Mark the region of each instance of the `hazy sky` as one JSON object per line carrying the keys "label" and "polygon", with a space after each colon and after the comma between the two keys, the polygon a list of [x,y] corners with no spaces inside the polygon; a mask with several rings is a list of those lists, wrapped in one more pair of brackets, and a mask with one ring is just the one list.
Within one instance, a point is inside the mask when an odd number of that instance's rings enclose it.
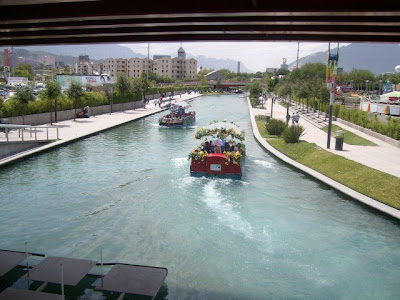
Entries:
{"label": "hazy sky", "polygon": [[[279,67],[282,63],[282,59],[286,58],[288,64],[296,60],[297,56],[297,42],[184,42],[182,45],[187,54],[196,55],[203,55],[208,57],[224,59],[224,58],[242,62],[248,69],[254,71],[264,71],[268,67]],[[177,51],[181,44],[179,43],[164,42],[166,43],[150,43],[150,58],[155,54],[176,55]],[[300,42],[299,58],[316,52],[327,51],[328,47],[328,43],[318,43]],[[130,48],[135,52],[147,55],[147,43],[137,43],[133,44],[120,44]],[[340,44],[340,46],[345,45],[349,44]]]}

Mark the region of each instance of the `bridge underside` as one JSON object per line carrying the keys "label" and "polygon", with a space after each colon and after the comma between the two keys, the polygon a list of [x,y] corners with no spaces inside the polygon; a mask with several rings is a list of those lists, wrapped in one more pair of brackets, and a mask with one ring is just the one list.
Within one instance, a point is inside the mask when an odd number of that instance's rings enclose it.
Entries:
{"label": "bridge underside", "polygon": [[332,1],[310,0],[296,1],[224,0],[212,1],[208,0],[194,1],[173,0],[165,1],[77,0],[0,0],[1,19],[0,24],[0,45],[7,46],[20,45],[98,43],[148,42],[157,41],[319,41],[344,42],[400,42],[400,1],[387,0],[373,1],[349,1],[340,0]]}

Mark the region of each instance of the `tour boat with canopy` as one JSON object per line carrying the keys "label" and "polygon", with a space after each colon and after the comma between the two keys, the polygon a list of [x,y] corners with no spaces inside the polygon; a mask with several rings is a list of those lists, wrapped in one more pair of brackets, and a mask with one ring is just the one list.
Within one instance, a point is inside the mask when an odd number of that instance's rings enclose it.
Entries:
{"label": "tour boat with canopy", "polygon": [[196,147],[189,155],[188,159],[191,160],[190,169],[191,176],[214,176],[226,178],[241,179],[244,159],[246,150],[244,142],[245,138],[244,130],[240,131],[239,127],[232,122],[222,121],[224,122],[214,122],[207,126],[199,129],[195,135],[195,139],[201,140],[201,144]]}
{"label": "tour boat with canopy", "polygon": [[186,112],[186,111],[190,106],[189,104],[183,101],[179,101],[181,102],[172,103],[169,107],[170,113],[164,116],[159,119],[159,125],[161,126],[172,127],[184,127],[192,125],[195,121],[195,113],[194,111]]}

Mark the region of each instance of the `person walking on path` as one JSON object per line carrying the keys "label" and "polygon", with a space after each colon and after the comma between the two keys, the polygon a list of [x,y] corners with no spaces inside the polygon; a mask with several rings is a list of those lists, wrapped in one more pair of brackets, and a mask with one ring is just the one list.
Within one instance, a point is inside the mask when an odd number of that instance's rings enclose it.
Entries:
{"label": "person walking on path", "polygon": [[297,126],[300,118],[300,116],[297,111],[296,115],[293,116],[294,120],[296,123]]}

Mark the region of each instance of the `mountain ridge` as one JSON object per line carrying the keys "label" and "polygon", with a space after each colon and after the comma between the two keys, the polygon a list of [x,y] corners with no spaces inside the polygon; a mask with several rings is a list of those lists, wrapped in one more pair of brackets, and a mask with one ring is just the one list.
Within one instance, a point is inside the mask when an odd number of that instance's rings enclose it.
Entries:
{"label": "mountain ridge", "polygon": [[[131,58],[145,58],[145,55],[135,52],[130,48],[125,46],[114,44],[104,44],[94,45],[79,44],[75,45],[66,45],[44,46],[36,46],[14,47],[14,49],[17,53],[25,50],[36,53],[45,53],[53,55],[56,57],[56,61],[62,61],[66,64],[74,65],[77,62],[80,55],[88,55],[91,60],[95,62],[111,57],[116,58],[122,58],[126,59]],[[196,59],[198,67],[209,68],[216,70],[221,69],[228,69],[233,72],[236,72],[238,62],[230,59],[222,59],[212,58],[201,55],[195,56],[188,53],[186,57]],[[241,64],[241,72],[251,72],[242,62]],[[172,57],[176,56],[176,52],[175,54],[166,54]]]}
{"label": "mountain ridge", "polygon": [[[387,72],[393,73],[396,65],[400,65],[400,44],[395,43],[391,44],[365,43],[352,43],[352,44],[340,47],[339,48],[339,67],[342,67],[344,72],[349,72],[354,69],[360,69],[369,70],[375,74],[379,74]],[[303,65],[306,63],[313,63],[320,62],[326,64],[327,51],[323,52],[319,52],[308,55],[299,59],[299,66]],[[289,69],[293,68],[296,64],[296,61],[289,64]],[[335,54],[337,49],[332,49]]]}

